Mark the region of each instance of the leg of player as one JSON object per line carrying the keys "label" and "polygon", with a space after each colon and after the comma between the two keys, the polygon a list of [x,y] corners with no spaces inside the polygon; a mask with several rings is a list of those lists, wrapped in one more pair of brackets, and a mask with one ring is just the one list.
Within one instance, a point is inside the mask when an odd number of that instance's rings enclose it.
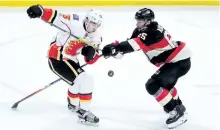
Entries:
{"label": "leg of player", "polygon": [[90,105],[92,97],[93,86],[93,82],[92,77],[89,76],[79,65],[73,61],[69,60],[64,60],[60,61],[52,59],[49,59],[49,65],[51,69],[54,73],[60,77],[70,85],[69,89],[68,90],[68,108],[72,111],[77,112],[79,118],[79,122],[85,124],[93,125],[97,125],[99,121],[99,118],[95,116],[92,112],[88,111],[90,110]]}
{"label": "leg of player", "polygon": [[[171,84],[172,88],[170,89],[166,89],[169,90],[169,91],[172,96],[174,100],[176,100],[179,105],[183,108],[185,114],[186,110],[186,109],[182,102],[180,98],[177,90],[175,86],[174,88],[175,85],[176,84],[172,85]],[[169,112],[164,106],[164,110],[166,113],[170,113]]]}
{"label": "leg of player", "polygon": [[73,112],[74,112],[78,111],[79,107],[79,85],[77,84],[73,84],[73,85],[69,87],[68,91],[68,95],[67,99],[68,103],[68,109]]}
{"label": "leg of player", "polygon": [[79,67],[81,66],[73,61],[69,60],[57,60],[50,58],[49,59],[49,65],[51,70],[58,76],[64,80],[62,81],[64,81],[70,85],[69,89],[68,90],[68,95],[67,99],[68,103],[68,109],[75,112],[76,111],[78,110],[79,102],[79,97],[78,92],[79,94],[79,89],[77,85],[73,83],[73,82],[78,75],[85,70]]}
{"label": "leg of player", "polygon": [[[178,100],[177,92],[175,88],[167,87],[165,86],[170,86],[175,84],[176,83],[178,79],[178,75],[180,74],[179,70],[183,70],[183,66],[182,65],[181,69],[178,67],[182,61],[175,63],[166,64],[162,67],[150,78],[146,84],[146,88],[149,94],[153,95],[156,99],[164,108],[170,115],[171,116],[167,119],[166,123],[168,126],[168,128],[174,128],[182,124],[187,121],[186,117],[184,115],[185,107],[183,105],[179,104],[181,100],[180,99]],[[185,74],[188,70],[190,69],[185,69]],[[169,90],[173,91],[171,94]],[[177,101],[176,99],[177,97]]]}
{"label": "leg of player", "polygon": [[161,106],[166,108],[169,112],[170,116],[166,121],[166,123],[168,126],[168,128],[173,128],[181,124],[187,120],[182,118],[184,114],[181,110],[179,106],[176,101],[172,98],[172,96],[167,89],[164,89],[160,83],[155,79],[152,77],[151,77],[146,84],[146,88],[149,94],[154,96],[157,101]]}
{"label": "leg of player", "polygon": [[[188,113],[186,110],[186,109],[182,102],[180,98],[177,90],[175,86],[174,88],[174,84],[171,90],[170,88],[170,91],[169,91],[172,96],[175,101],[176,99],[177,104],[179,104],[184,113],[184,116],[187,117]],[[166,113],[170,113],[169,112],[164,106],[164,110]]]}
{"label": "leg of player", "polygon": [[91,77],[85,72],[82,73],[78,75],[80,76],[77,76],[74,82],[74,84],[78,85],[79,91],[79,97],[80,107],[78,111],[77,111],[79,119],[79,123],[82,123],[88,125],[98,125],[99,121],[99,118],[93,114],[93,113],[88,110],[90,110],[90,106],[92,98],[93,85],[93,81],[92,77]]}
{"label": "leg of player", "polygon": [[[170,77],[174,80],[172,84],[165,84],[164,88],[168,89],[170,92],[173,98],[173,99],[177,101],[178,105],[180,105],[180,106],[184,113],[184,116],[187,117],[188,113],[186,110],[186,109],[181,100],[176,87],[175,86],[176,83],[178,79],[185,75],[189,71],[191,67],[191,62],[189,57],[188,59],[182,60],[173,64],[171,64],[173,65],[169,67],[172,68],[172,73],[168,72],[166,73],[170,73]],[[166,108],[163,109],[167,112]]]}
{"label": "leg of player", "polygon": [[[180,98],[177,90],[175,86],[176,82],[177,84],[178,79],[178,75],[177,74],[173,74],[173,77],[176,77],[171,79],[177,79],[172,81],[174,83],[170,84],[169,85],[169,82],[167,86],[163,86],[163,88],[167,89],[170,93],[172,96],[174,100],[176,100],[179,105],[180,105],[184,112],[184,114],[188,114],[186,111],[186,109],[182,102]],[[165,108],[167,107],[164,107],[164,111],[167,113],[169,113],[169,111]],[[176,72],[178,71],[178,67],[178,66],[174,68],[171,69],[177,69],[177,70],[173,71]],[[169,70],[168,68],[167,71]],[[166,72],[169,73],[171,72]]]}

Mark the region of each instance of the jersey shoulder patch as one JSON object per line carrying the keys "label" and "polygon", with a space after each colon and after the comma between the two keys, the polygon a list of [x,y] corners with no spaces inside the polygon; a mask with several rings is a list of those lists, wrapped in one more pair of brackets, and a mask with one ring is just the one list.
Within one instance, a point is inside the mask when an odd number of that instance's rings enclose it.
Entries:
{"label": "jersey shoulder patch", "polygon": [[59,14],[63,19],[68,20],[70,20],[70,15],[69,14],[65,14],[61,13]]}
{"label": "jersey shoulder patch", "polygon": [[79,15],[75,14],[71,15],[73,16],[73,20],[75,20],[79,21]]}

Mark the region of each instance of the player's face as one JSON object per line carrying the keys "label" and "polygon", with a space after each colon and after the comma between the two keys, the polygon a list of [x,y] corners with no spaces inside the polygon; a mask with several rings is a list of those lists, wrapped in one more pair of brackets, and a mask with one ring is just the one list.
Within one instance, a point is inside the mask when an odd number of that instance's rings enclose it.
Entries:
{"label": "player's face", "polygon": [[146,21],[144,20],[137,20],[136,18],[136,24],[137,28],[143,28],[145,25]]}
{"label": "player's face", "polygon": [[96,31],[96,30],[99,26],[97,23],[90,21],[87,23],[87,30],[88,32],[92,32]]}

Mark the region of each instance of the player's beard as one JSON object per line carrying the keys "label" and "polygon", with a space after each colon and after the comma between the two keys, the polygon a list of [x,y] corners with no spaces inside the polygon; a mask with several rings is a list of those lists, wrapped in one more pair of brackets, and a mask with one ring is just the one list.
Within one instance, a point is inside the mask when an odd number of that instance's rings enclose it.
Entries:
{"label": "player's beard", "polygon": [[144,30],[148,27],[146,26],[150,24],[150,21],[144,20],[137,20],[136,27],[140,30]]}

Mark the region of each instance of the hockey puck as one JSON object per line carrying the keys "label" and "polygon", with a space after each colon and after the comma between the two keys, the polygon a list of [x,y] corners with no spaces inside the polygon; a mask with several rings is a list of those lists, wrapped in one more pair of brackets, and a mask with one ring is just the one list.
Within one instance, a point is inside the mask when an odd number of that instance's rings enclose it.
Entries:
{"label": "hockey puck", "polygon": [[114,76],[114,71],[110,70],[108,72],[108,76],[110,77]]}

